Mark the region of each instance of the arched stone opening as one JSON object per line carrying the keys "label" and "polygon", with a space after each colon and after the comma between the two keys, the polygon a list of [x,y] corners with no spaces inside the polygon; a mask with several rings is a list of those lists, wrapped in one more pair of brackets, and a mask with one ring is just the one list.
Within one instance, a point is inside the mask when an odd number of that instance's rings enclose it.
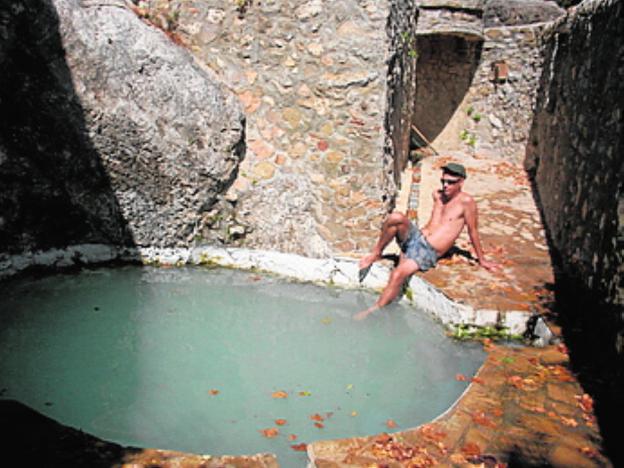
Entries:
{"label": "arched stone opening", "polygon": [[[435,143],[436,138],[440,137],[463,100],[471,85],[475,73],[480,62],[483,42],[483,38],[476,35],[442,34],[418,35],[417,40],[418,60],[416,70],[416,96],[412,122],[422,133],[429,142]],[[413,143],[416,139],[416,146],[421,146],[425,144],[417,134],[413,134]]]}

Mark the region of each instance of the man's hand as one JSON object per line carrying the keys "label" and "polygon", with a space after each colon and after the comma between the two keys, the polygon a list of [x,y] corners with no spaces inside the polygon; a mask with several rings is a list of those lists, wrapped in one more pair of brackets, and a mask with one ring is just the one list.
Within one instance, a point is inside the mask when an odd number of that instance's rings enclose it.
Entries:
{"label": "man's hand", "polygon": [[479,260],[479,265],[489,271],[494,272],[500,271],[500,267],[501,266],[496,263],[485,260]]}

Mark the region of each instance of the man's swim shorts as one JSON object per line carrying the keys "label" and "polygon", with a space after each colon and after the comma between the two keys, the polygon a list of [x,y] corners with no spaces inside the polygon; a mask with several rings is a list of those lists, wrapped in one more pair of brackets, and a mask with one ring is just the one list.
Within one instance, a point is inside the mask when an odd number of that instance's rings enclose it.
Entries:
{"label": "man's swim shorts", "polygon": [[415,261],[418,265],[421,271],[426,271],[433,267],[437,263],[438,257],[437,253],[423,235],[419,228],[414,223],[410,222],[410,227],[407,240],[403,243],[399,242],[402,252],[409,258]]}

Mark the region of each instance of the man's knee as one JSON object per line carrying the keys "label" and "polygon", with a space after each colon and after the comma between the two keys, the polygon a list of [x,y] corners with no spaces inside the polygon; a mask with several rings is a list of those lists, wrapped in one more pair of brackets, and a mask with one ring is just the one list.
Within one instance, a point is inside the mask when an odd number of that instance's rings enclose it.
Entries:
{"label": "man's knee", "polygon": [[408,219],[403,213],[399,212],[394,212],[390,214],[389,214],[387,218],[387,221],[392,224],[409,224],[409,220]]}
{"label": "man's knee", "polygon": [[398,266],[392,271],[391,276],[391,281],[402,282],[406,280],[410,276],[415,273],[419,268],[414,262],[414,265],[409,265],[405,263]]}

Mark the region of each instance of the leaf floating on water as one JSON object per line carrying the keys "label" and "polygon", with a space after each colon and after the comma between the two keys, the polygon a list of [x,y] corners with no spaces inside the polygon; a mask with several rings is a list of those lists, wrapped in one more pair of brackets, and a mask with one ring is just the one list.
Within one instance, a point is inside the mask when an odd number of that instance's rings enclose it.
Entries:
{"label": "leaf floating on water", "polygon": [[312,395],[311,392],[307,391],[300,391],[299,394],[299,396],[310,396]]}
{"label": "leaf floating on water", "polygon": [[311,421],[312,420],[321,422],[325,419],[319,414],[317,413],[310,416]]}
{"label": "leaf floating on water", "polygon": [[220,392],[220,391],[216,389],[212,389],[208,391],[209,394],[214,396],[219,394]]}
{"label": "leaf floating on water", "polygon": [[349,390],[353,389],[354,385],[353,387],[353,384],[348,384],[346,387],[347,390]]}
{"label": "leaf floating on water", "polygon": [[392,419],[388,419],[386,422],[386,426],[391,429],[397,427],[397,423],[393,420]]}
{"label": "leaf floating on water", "polygon": [[277,419],[274,421],[276,425],[281,426],[285,425],[287,422],[287,420],[283,419]]}
{"label": "leaf floating on water", "polygon": [[352,417],[358,416],[358,412],[356,411],[352,411],[351,414]]}
{"label": "leaf floating on water", "polygon": [[324,424],[323,424],[319,422],[315,422],[314,425],[315,426],[320,429],[324,428]]}
{"label": "leaf floating on water", "polygon": [[282,391],[277,391],[272,393],[272,397],[276,399],[283,399],[288,397],[288,395],[286,392]]}
{"label": "leaf floating on water", "polygon": [[297,439],[297,435],[293,434],[291,434],[288,436],[288,440],[293,441]]}
{"label": "leaf floating on water", "polygon": [[296,451],[304,451],[304,453],[307,449],[307,444],[303,443],[299,443],[301,444],[297,444],[291,445],[291,448]]}
{"label": "leaf floating on water", "polygon": [[466,381],[467,379],[467,377],[465,375],[461,374],[457,373],[459,374],[456,374],[455,379],[458,381]]}
{"label": "leaf floating on water", "polygon": [[273,438],[278,436],[279,434],[279,429],[277,428],[268,428],[262,430],[258,431],[261,432],[264,437],[269,438]]}
{"label": "leaf floating on water", "polygon": [[325,317],[321,319],[321,323],[325,325],[328,325],[332,323],[333,319],[330,317]]}

